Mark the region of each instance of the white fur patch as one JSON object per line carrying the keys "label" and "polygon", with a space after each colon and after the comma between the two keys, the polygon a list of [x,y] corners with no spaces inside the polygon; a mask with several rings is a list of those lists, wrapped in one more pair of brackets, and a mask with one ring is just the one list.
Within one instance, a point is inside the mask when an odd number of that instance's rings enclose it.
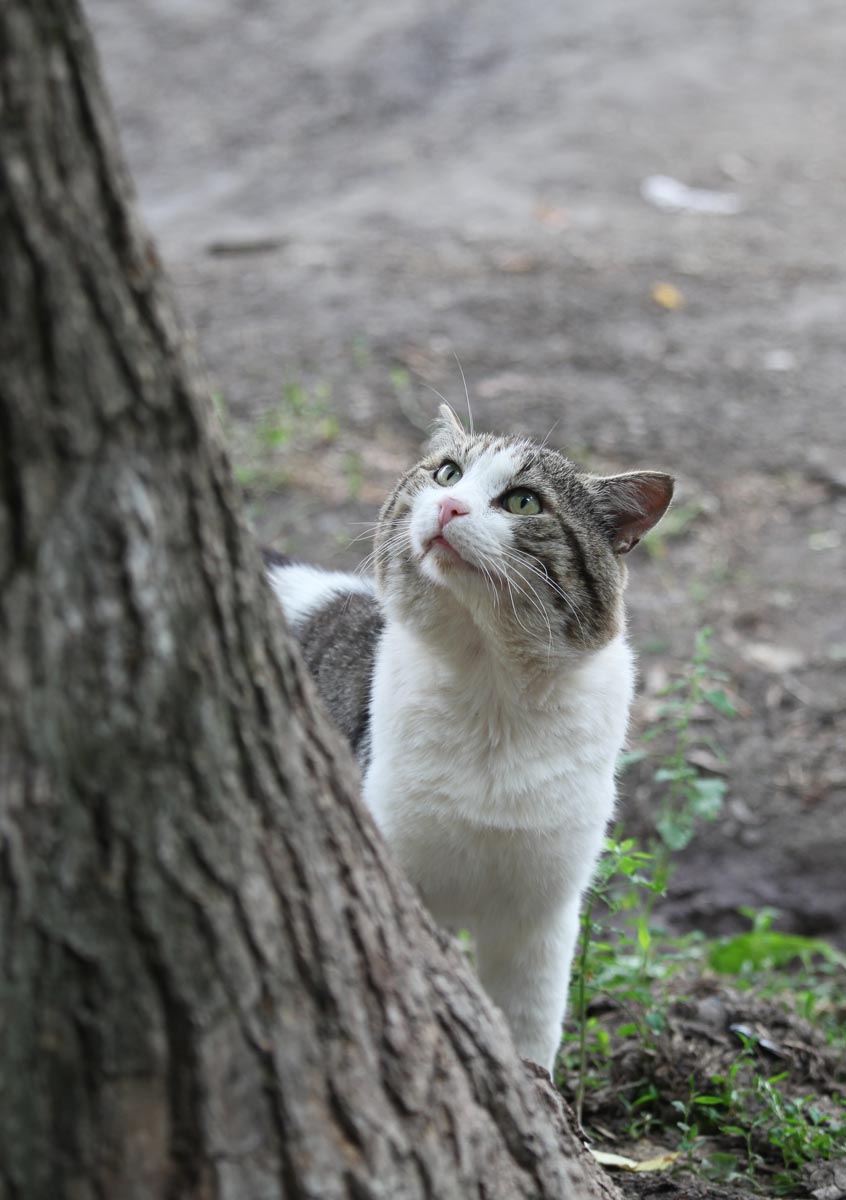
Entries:
{"label": "white fur patch", "polygon": [[615,764],[624,740],[633,683],[633,658],[624,637],[541,680],[524,678],[519,663],[503,662],[482,650],[469,622],[440,653],[401,624],[389,622],[377,651],[372,708],[372,759],[364,780],[364,797],[391,847],[435,917],[450,928],[467,928],[475,934],[481,982],[507,1015],[520,1053],[550,1068],[558,1045],[577,930],[580,896],[589,882],[613,805]]}
{"label": "white fur patch", "polygon": [[515,448],[510,447],[483,454],[468,466],[460,480],[444,489],[435,484],[421,491],[415,499],[409,527],[412,549],[421,559],[421,570],[426,577],[441,582],[441,570],[432,555],[424,553],[431,540],[439,531],[439,505],[445,499],[453,498],[468,508],[467,514],[453,519],[443,532],[443,536],[465,560],[478,567],[489,567],[499,559],[502,548],[507,548],[511,543],[510,519],[494,502],[510,484],[521,461],[521,455]]}
{"label": "white fur patch", "polygon": [[335,597],[352,593],[374,594],[373,580],[347,572],[329,571],[307,565],[293,564],[284,566],[271,566],[267,572],[269,581],[285,612],[291,626],[295,628]]}

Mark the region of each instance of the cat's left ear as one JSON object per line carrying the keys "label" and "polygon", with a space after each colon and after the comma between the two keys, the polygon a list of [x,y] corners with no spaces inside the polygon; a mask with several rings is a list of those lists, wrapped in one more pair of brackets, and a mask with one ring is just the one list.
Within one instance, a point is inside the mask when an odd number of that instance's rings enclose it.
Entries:
{"label": "cat's left ear", "polygon": [[431,453],[455,442],[456,438],[464,435],[464,429],[453,409],[444,402],[439,406],[438,415],[433,425],[427,449]]}
{"label": "cat's left ear", "polygon": [[674,481],[671,476],[660,472],[642,471],[595,479],[595,493],[608,523],[614,552],[622,554],[627,553],[657,523],[667,510],[673,495]]}

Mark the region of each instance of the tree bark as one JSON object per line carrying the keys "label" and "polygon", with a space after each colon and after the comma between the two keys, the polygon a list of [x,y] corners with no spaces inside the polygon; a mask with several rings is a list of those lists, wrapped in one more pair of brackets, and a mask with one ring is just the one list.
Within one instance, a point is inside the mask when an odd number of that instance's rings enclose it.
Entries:
{"label": "tree bark", "polygon": [[91,45],[75,0],[3,0],[0,21],[0,897],[0,1197],[82,1200],[173,1198],[562,1198],[617,1194],[587,1157],[550,1083],[518,1062],[503,1022],[447,939],[436,930],[393,865],[358,798],[354,765],[320,708],[267,589],[150,243],[137,224]]}

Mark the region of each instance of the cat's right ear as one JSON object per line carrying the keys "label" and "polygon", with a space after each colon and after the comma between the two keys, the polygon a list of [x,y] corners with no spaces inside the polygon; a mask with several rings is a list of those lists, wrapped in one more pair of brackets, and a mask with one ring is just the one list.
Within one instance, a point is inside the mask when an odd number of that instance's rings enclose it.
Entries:
{"label": "cat's right ear", "polygon": [[427,447],[427,452],[432,453],[437,451],[445,446],[454,444],[456,438],[464,435],[465,431],[458,417],[448,404],[443,403],[439,406],[438,415],[433,425],[431,435]]}
{"label": "cat's right ear", "polygon": [[663,516],[671,501],[674,489],[673,477],[660,472],[640,471],[607,477],[601,477],[593,481],[594,494],[600,502],[615,553],[624,554],[633,548],[639,541]]}

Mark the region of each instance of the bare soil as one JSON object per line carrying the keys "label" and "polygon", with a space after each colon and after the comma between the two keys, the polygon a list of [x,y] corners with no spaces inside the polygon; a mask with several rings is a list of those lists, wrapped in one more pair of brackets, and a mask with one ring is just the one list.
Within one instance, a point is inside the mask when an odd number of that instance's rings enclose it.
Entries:
{"label": "bare soil", "polygon": [[[730,789],[724,815],[683,853],[664,912],[677,927],[719,932],[741,927],[740,905],[777,907],[780,927],[846,941],[846,767],[844,763],[846,518],[846,153],[846,7],[838,0],[595,1],[579,5],[443,0],[361,0],[353,7],[300,0],[139,0],[133,5],[87,2],[146,218],[163,253],[222,406],[262,539],[325,564],[355,565],[367,543],[353,543],[399,470],[414,458],[438,391],[463,408],[457,353],[467,377],[476,426],[543,436],[593,469],[664,468],[679,478],[675,533],[631,557],[629,625],[642,662],[637,727],[653,719],[657,694],[689,662],[695,629],[707,624],[741,716],[714,728]],[[642,197],[642,183],[657,174],[738,197],[732,216],[663,211]],[[643,768],[626,775],[620,812],[630,830],[648,832],[655,807],[650,774]]]}

